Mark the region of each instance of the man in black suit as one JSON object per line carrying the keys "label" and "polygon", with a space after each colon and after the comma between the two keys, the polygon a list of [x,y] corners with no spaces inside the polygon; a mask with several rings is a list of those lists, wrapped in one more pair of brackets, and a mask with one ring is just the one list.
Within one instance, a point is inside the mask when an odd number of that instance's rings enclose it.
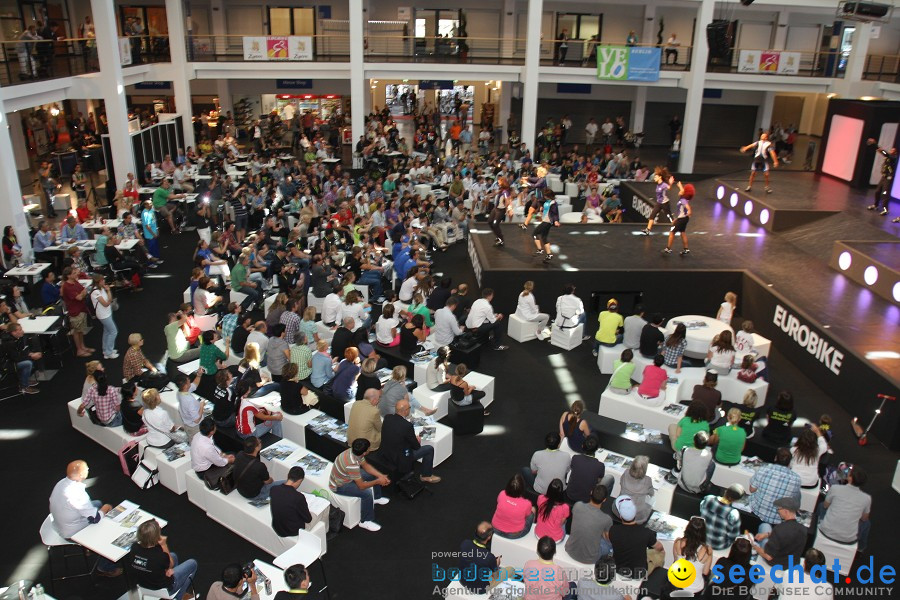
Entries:
{"label": "man in black suit", "polygon": [[331,342],[331,356],[339,358],[339,360],[344,357],[344,352],[349,346],[358,347],[359,344],[366,339],[367,334],[365,328],[361,327],[355,331],[352,330],[355,324],[353,317],[347,317],[343,319],[342,325],[335,330],[333,338]]}
{"label": "man in black suit", "polygon": [[395,414],[386,415],[383,420],[381,445],[378,454],[379,463],[384,465],[390,470],[396,470],[403,474],[411,472],[415,461],[421,458],[422,462],[420,480],[426,483],[438,483],[442,478],[433,475],[434,447],[421,444],[421,440],[415,433],[414,427],[408,420],[410,413],[410,404],[408,399],[404,399],[397,402],[395,406]]}
{"label": "man in black suit", "polygon": [[297,536],[300,529],[304,529],[312,520],[305,497],[298,489],[305,476],[303,468],[299,466],[293,466],[289,471],[287,479],[283,485],[275,486],[270,490],[270,507],[272,518],[272,526],[275,533],[281,537]]}

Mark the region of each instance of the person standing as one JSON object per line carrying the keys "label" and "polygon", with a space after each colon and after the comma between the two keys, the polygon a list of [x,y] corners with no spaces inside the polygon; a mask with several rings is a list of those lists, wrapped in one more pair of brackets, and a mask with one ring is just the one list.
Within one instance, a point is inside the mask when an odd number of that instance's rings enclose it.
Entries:
{"label": "person standing", "polygon": [[667,193],[671,186],[674,182],[674,178],[665,167],[659,166],[655,168],[653,178],[656,183],[655,194],[655,198],[656,204],[649,216],[647,226],[642,232],[645,235],[649,235],[656,218],[660,212],[665,212],[671,223],[673,220],[669,200]]}
{"label": "person standing", "polygon": [[568,49],[568,42],[570,38],[567,28],[563,28],[558,36],[556,44],[557,64],[561,66],[564,66]]}
{"label": "person standing", "polygon": [[495,246],[500,247],[504,245],[504,238],[500,225],[506,217],[507,210],[509,209],[511,201],[511,193],[508,181],[502,177],[498,179],[498,188],[489,217],[489,225],[496,237]]}
{"label": "person standing", "polygon": [[673,243],[675,234],[679,232],[683,245],[683,249],[679,254],[684,257],[690,253],[686,231],[692,212],[690,201],[694,196],[695,190],[694,186],[690,184],[683,186],[678,182],[680,190],[680,197],[676,207],[676,219],[670,231],[666,247],[663,251],[664,255],[671,254],[671,247]]}
{"label": "person standing", "polygon": [[[883,162],[881,168],[881,177],[875,191],[873,202],[871,205],[867,206],[867,210],[875,210],[881,207],[879,214],[882,216],[888,215],[888,205],[890,200],[894,177],[898,162],[898,151],[896,147],[892,147],[888,150],[877,145],[877,153],[881,154],[883,158]],[[873,138],[868,138],[867,145],[875,145],[877,141]]]}
{"label": "person standing", "polygon": [[768,134],[764,132],[760,136],[759,140],[740,148],[740,152],[744,153],[753,148],[753,160],[751,166],[751,172],[748,183],[745,191],[750,192],[757,173],[763,171],[765,183],[765,192],[771,193],[769,173],[770,168],[768,160],[771,158],[773,167],[777,168],[779,164],[778,158],[768,138]]}
{"label": "person standing", "polygon": [[585,127],[585,139],[586,151],[589,153],[594,142],[599,128],[596,122],[595,118],[591,118]]}
{"label": "person standing", "polygon": [[88,292],[78,281],[78,270],[70,266],[63,270],[63,283],[61,287],[61,293],[69,318],[69,326],[76,348],[76,355],[80,357],[89,357],[96,351],[84,345],[84,335],[87,330],[87,308],[85,302]]}
{"label": "person standing", "polygon": [[113,316],[113,297],[112,292],[103,275],[95,274],[92,277],[93,283],[92,290],[90,294],[91,302],[94,308],[95,315],[103,327],[102,344],[103,355],[105,359],[114,359],[120,357],[115,348],[115,343],[118,331]]}
{"label": "person standing", "polygon": [[665,49],[665,64],[668,65],[670,56],[674,59],[672,64],[677,65],[679,53],[678,48],[681,44],[677,39],[677,34],[672,33],[666,42]]}
{"label": "person standing", "polygon": [[148,252],[153,257],[158,259],[160,257],[159,240],[159,230],[156,218],[156,214],[151,201],[148,200],[143,203],[143,209],[141,213],[141,221],[143,236],[145,240]]}

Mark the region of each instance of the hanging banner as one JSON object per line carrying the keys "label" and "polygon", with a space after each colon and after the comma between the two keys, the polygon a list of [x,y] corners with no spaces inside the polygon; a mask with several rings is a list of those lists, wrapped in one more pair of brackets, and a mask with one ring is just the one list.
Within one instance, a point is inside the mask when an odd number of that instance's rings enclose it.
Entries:
{"label": "hanging banner", "polygon": [[633,81],[658,81],[661,52],[660,48],[614,46],[598,46],[596,50],[597,56],[597,78],[604,80]]}
{"label": "hanging banner", "polygon": [[313,45],[311,36],[247,36],[242,38],[243,45],[244,61],[313,61]]}
{"label": "hanging banner", "polygon": [[745,73],[754,73],[794,75],[799,74],[800,59],[801,55],[797,52],[766,51],[754,50],[741,50],[738,65],[738,72]]}
{"label": "hanging banner", "polygon": [[130,39],[126,37],[118,38],[118,42],[121,66],[127,66],[132,64],[131,44]]}

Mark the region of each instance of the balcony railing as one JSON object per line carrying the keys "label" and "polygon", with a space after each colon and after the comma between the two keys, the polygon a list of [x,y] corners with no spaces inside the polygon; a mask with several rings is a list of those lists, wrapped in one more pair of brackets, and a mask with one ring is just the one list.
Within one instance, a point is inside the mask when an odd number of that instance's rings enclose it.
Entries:
{"label": "balcony railing", "polygon": [[863,78],[869,80],[874,80],[893,83],[900,83],[900,55],[868,55],[866,61],[864,69]]}
{"label": "balcony railing", "polygon": [[[96,45],[96,40],[92,38],[67,38],[55,40],[24,40],[0,42],[2,53],[2,68],[0,68],[0,85],[7,86],[97,72],[99,68]],[[166,62],[170,61],[168,37],[163,36],[128,37],[132,45],[132,64]]]}
{"label": "balcony railing", "polygon": [[328,34],[326,35],[300,36],[294,37],[307,38],[311,48],[307,50],[303,58],[278,57],[266,58],[249,58],[247,52],[256,56],[269,54],[265,41],[273,36],[214,35],[196,35],[186,36],[187,61],[204,62],[305,62],[313,61],[348,62],[350,55],[349,34]]}

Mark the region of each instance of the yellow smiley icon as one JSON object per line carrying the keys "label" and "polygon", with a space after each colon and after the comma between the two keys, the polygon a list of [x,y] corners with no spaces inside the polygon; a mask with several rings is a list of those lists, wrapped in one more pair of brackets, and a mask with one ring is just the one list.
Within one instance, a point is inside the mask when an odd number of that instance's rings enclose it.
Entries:
{"label": "yellow smiley icon", "polygon": [[693,565],[688,561],[682,558],[674,562],[668,569],[668,578],[671,584],[678,588],[685,588],[689,586],[693,583],[696,576],[696,571]]}

